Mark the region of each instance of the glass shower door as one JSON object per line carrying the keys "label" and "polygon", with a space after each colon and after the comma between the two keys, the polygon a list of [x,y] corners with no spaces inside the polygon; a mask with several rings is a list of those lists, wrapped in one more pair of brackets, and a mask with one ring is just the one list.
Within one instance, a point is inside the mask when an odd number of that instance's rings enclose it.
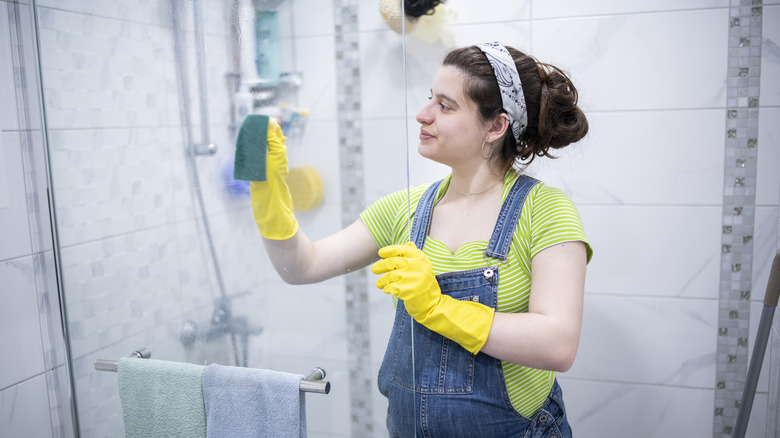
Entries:
{"label": "glass shower door", "polygon": [[35,7],[58,252],[80,436],[120,436],[123,429],[116,374],[95,371],[95,360],[115,360],[146,347],[154,359],[254,367],[306,374],[316,365],[325,369],[332,386],[331,394],[306,396],[309,436],[371,436],[384,434],[385,401],[376,389],[376,377],[392,324],[393,302],[373,285],[374,279],[364,270],[314,285],[292,286],[281,281],[266,256],[252,216],[246,185],[231,178],[236,135],[245,114],[265,111],[280,118],[288,136],[289,167],[304,174],[303,189],[294,194],[305,207],[296,213],[302,229],[313,239],[323,237],[354,221],[364,208],[380,196],[406,187],[406,123],[401,36],[388,30],[373,2],[162,0],[140,5],[131,1],[63,4],[52,0],[33,1]]}

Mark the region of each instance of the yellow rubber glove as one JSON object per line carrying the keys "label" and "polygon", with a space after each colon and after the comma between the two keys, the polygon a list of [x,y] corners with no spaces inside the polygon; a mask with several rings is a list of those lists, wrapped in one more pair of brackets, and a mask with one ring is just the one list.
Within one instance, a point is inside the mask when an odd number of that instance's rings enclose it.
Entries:
{"label": "yellow rubber glove", "polygon": [[430,262],[426,255],[411,242],[404,245],[387,246],[379,250],[379,255],[384,258],[372,265],[372,273],[383,274],[377,281],[377,287],[403,300],[407,312],[417,321],[426,327],[456,342],[473,354],[478,353],[487,340],[493,320],[494,309],[477,302],[457,300],[441,292]]}
{"label": "yellow rubber glove", "polygon": [[292,199],[289,188],[285,181],[288,172],[285,142],[286,138],[275,118],[270,118],[267,132],[266,181],[260,182],[254,181],[250,183],[250,191],[254,216],[261,235],[268,239],[277,240],[283,240],[292,237],[298,229],[298,223],[294,215]]}

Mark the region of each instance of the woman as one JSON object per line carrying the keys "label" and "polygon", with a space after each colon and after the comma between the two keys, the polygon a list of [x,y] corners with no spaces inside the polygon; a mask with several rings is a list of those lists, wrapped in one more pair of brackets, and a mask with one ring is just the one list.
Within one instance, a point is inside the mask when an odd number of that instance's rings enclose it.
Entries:
{"label": "woman", "polygon": [[285,281],[296,284],[312,283],[373,264],[372,271],[380,275],[376,286],[399,299],[393,331],[379,374],[379,388],[389,401],[387,424],[391,436],[492,437],[526,436],[571,436],[555,372],[568,370],[574,361],[580,334],[586,265],[592,254],[574,204],[559,191],[522,174],[513,167],[580,140],[588,131],[587,119],[577,105],[577,90],[563,71],[497,42],[451,50],[434,80],[429,102],[415,118],[421,124],[419,154],[453,169],[444,181],[385,196],[362,213],[360,218],[342,231],[313,243],[297,227],[284,178],[286,163],[282,133],[276,124],[269,129],[268,182],[252,182],[253,210],[268,253],[275,268]]}

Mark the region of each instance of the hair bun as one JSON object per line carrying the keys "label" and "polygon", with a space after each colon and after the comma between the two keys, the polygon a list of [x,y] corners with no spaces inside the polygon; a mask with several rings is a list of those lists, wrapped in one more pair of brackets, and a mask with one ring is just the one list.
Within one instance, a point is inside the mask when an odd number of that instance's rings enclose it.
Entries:
{"label": "hair bun", "polygon": [[583,138],[588,133],[588,123],[584,113],[578,106],[578,93],[569,77],[558,67],[545,63],[537,62],[537,68],[541,81],[541,94],[538,130],[538,136],[541,143],[553,148],[562,148]]}

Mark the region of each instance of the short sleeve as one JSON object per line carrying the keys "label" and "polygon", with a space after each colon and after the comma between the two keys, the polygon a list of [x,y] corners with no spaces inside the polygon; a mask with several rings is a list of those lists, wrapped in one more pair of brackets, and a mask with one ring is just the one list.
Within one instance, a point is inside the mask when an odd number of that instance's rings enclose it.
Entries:
{"label": "short sleeve", "polygon": [[533,190],[531,207],[530,240],[531,258],[544,249],[557,244],[569,241],[581,241],[585,243],[587,254],[587,262],[591,260],[593,251],[587,239],[579,213],[573,202],[559,189],[542,184],[538,184]]}
{"label": "short sleeve", "polygon": [[367,226],[375,241],[380,248],[390,245],[406,243],[409,239],[411,218],[422,195],[429,185],[425,185],[407,190],[403,190],[384,196],[372,204],[361,213],[360,217]]}

